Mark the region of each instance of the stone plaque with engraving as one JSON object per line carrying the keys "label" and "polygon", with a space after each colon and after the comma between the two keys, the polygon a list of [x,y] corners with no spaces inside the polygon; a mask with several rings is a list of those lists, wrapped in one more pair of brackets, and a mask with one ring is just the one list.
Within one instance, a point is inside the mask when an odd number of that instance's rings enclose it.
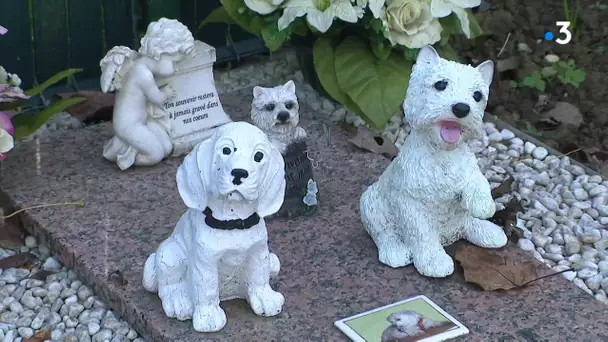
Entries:
{"label": "stone plaque with engraving", "polygon": [[[273,217],[286,217],[291,218],[304,215],[312,215],[316,213],[318,204],[317,203],[318,193],[316,189],[316,183],[314,183],[313,170],[313,166],[307,152],[307,145],[305,139],[290,144],[283,155],[285,166],[286,189],[285,191],[284,202],[281,208]],[[315,185],[311,192],[311,181]]]}
{"label": "stone plaque with engraving", "polygon": [[188,153],[197,143],[210,137],[216,128],[231,121],[230,117],[225,113],[216,89],[213,72],[213,64],[216,59],[215,50],[212,46],[200,41],[195,41],[196,57],[176,63],[176,73],[168,78],[160,79],[156,82],[161,88],[169,84],[176,90],[177,96],[164,104],[166,119],[162,120],[168,125],[169,133],[173,143],[173,149],[172,156],[178,156]]}

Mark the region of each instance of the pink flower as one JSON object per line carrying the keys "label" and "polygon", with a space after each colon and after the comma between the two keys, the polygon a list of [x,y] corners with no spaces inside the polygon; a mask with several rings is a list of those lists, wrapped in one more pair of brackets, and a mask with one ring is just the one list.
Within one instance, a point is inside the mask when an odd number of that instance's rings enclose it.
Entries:
{"label": "pink flower", "polygon": [[14,127],[9,117],[4,113],[0,111],[0,160],[6,159],[6,152],[10,151],[14,146],[14,140],[12,136],[14,132]]}
{"label": "pink flower", "polygon": [[9,116],[3,112],[0,112],[0,129],[2,129],[6,131],[11,135],[15,134],[14,133],[14,127],[11,121]]}
{"label": "pink flower", "polygon": [[9,30],[4,27],[0,25],[0,35],[3,35],[7,33],[8,31]]}

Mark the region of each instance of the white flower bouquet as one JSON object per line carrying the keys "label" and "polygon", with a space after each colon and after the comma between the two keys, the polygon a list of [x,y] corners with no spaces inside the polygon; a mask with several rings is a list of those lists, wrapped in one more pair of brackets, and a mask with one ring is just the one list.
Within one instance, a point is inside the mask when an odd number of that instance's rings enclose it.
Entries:
{"label": "white flower bouquet", "polygon": [[236,24],[262,39],[270,51],[275,51],[288,41],[310,41],[316,74],[323,88],[333,99],[360,116],[369,125],[376,128],[382,128],[398,110],[405,96],[410,74],[418,49],[426,45],[433,45],[444,58],[455,59],[455,53],[448,43],[453,35],[462,34],[471,39],[481,35],[481,29],[469,10],[480,5],[481,0],[221,0],[222,5],[208,16],[200,26],[213,22]]}

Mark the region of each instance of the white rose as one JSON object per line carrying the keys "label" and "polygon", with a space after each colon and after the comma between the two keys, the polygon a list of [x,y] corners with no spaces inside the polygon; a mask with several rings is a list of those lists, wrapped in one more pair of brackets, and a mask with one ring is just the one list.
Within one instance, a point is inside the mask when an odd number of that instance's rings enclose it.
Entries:
{"label": "white rose", "polygon": [[387,0],[384,18],[385,24],[389,32],[391,42],[394,44],[400,44],[412,49],[420,48],[426,45],[432,45],[441,39],[441,33],[442,29],[438,20],[432,16],[428,0]]}
{"label": "white rose", "polygon": [[244,0],[246,6],[253,11],[259,13],[257,14],[265,15],[269,14],[275,11],[285,0]]}
{"label": "white rose", "polygon": [[461,24],[461,28],[464,34],[470,39],[470,23],[465,9],[480,6],[482,0],[431,0],[431,12],[434,18],[443,18],[449,16],[452,12],[456,14]]}
{"label": "white rose", "polygon": [[5,130],[1,128],[0,129],[0,154],[5,153],[11,150],[14,146],[14,140],[12,136]]}

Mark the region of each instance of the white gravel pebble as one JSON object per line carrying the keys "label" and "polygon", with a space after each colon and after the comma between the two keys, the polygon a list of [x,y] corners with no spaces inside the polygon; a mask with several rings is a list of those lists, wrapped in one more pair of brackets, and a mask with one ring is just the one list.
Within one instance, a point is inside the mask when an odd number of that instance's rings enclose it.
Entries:
{"label": "white gravel pebble", "polygon": [[37,246],[37,244],[36,239],[32,236],[27,236],[25,240],[25,246],[29,248],[33,248]]}
{"label": "white gravel pebble", "polygon": [[536,147],[532,152],[532,157],[533,157],[538,160],[543,160],[547,157],[548,153],[548,151],[546,148],[542,147]]}
{"label": "white gravel pebble", "polygon": [[[4,282],[0,284],[0,341],[17,342],[33,336],[35,332],[44,329],[50,329],[52,341],[73,341],[77,342],[96,341],[135,341],[145,342],[130,325],[115,315],[100,299],[96,297],[91,289],[80,281],[75,274],[61,265],[54,257],[50,256],[47,247],[38,246],[36,239],[30,236],[24,240],[30,253],[41,257],[42,269],[54,272],[44,280],[26,279],[30,274],[30,270],[20,269],[5,269],[0,274]],[[15,252],[0,249],[0,256],[11,255]],[[38,268],[33,268],[32,273],[38,272]],[[106,322],[102,330],[101,323]]]}
{"label": "white gravel pebble", "polygon": [[44,263],[42,267],[43,270],[52,271],[58,271],[62,266],[56,259],[52,257],[48,257]]}

